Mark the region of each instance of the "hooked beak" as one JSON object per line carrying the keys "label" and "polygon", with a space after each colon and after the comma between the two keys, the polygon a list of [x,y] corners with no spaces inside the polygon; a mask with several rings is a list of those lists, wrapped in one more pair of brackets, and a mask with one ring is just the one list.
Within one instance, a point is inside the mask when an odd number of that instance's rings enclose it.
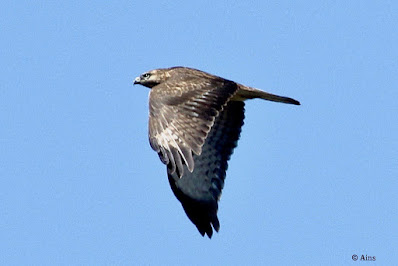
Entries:
{"label": "hooked beak", "polygon": [[140,77],[136,77],[134,80],[134,81],[133,85],[138,84],[140,84]]}

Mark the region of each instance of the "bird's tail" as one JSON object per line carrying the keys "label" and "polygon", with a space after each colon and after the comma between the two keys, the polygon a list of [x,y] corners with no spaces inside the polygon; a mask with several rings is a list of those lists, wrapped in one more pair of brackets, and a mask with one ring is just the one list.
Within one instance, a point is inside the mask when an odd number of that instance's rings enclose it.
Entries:
{"label": "bird's tail", "polygon": [[232,100],[244,100],[249,99],[260,98],[266,100],[277,102],[285,103],[289,104],[300,105],[300,102],[292,98],[277,95],[273,94],[257,89],[241,85],[239,85],[239,89],[237,93],[233,98]]}

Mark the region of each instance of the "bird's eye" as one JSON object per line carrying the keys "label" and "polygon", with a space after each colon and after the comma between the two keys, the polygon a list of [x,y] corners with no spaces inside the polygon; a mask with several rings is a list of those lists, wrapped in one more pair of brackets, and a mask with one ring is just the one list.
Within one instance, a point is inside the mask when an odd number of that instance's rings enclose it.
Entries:
{"label": "bird's eye", "polygon": [[142,78],[146,78],[145,79],[150,77],[150,74],[148,73],[144,73],[143,75],[142,73]]}

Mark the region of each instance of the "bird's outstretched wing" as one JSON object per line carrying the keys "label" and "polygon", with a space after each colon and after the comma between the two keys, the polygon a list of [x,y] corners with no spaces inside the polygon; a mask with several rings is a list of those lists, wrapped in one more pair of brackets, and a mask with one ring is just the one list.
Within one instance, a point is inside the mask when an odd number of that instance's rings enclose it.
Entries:
{"label": "bird's outstretched wing", "polygon": [[195,73],[180,76],[176,75],[151,89],[149,103],[150,112],[149,119],[149,138],[151,146],[154,150],[158,152],[161,161],[167,165],[169,174],[176,172],[180,178],[184,173],[184,164],[190,173],[194,170],[194,163],[193,155],[200,155],[206,138],[212,127],[215,119],[231,97],[237,92],[237,83],[217,77]]}
{"label": "bird's outstretched wing", "polygon": [[[217,232],[220,226],[217,215],[218,203],[224,183],[229,159],[238,141],[243,123],[244,117],[244,102],[240,101],[230,101],[227,104],[216,118],[213,126],[210,131],[202,148],[202,154],[193,156],[195,167],[193,173],[186,171],[180,179],[176,172],[168,174],[170,185],[175,195],[182,204],[185,211],[190,220],[195,224],[202,236],[206,234],[211,238],[213,231],[212,226]],[[187,170],[185,165],[183,166]]]}

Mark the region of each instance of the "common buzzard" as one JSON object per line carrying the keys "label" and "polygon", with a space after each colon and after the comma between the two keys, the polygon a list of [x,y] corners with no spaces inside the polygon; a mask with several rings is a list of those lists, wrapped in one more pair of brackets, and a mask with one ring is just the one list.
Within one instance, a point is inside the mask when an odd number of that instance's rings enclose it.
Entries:
{"label": "common buzzard", "polygon": [[194,69],[185,67],[174,67],[170,68],[152,70],[142,74],[134,80],[134,84],[140,84],[151,89],[149,97],[149,139],[151,147],[157,152],[162,162],[166,165],[169,182],[173,192],[182,205],[188,217],[196,226],[202,236],[206,234],[211,238],[214,229],[218,232],[220,225],[217,215],[218,203],[224,183],[229,158],[237,145],[244,119],[244,100],[256,98],[278,102],[300,105],[298,101],[291,98],[279,96],[272,94]]}

